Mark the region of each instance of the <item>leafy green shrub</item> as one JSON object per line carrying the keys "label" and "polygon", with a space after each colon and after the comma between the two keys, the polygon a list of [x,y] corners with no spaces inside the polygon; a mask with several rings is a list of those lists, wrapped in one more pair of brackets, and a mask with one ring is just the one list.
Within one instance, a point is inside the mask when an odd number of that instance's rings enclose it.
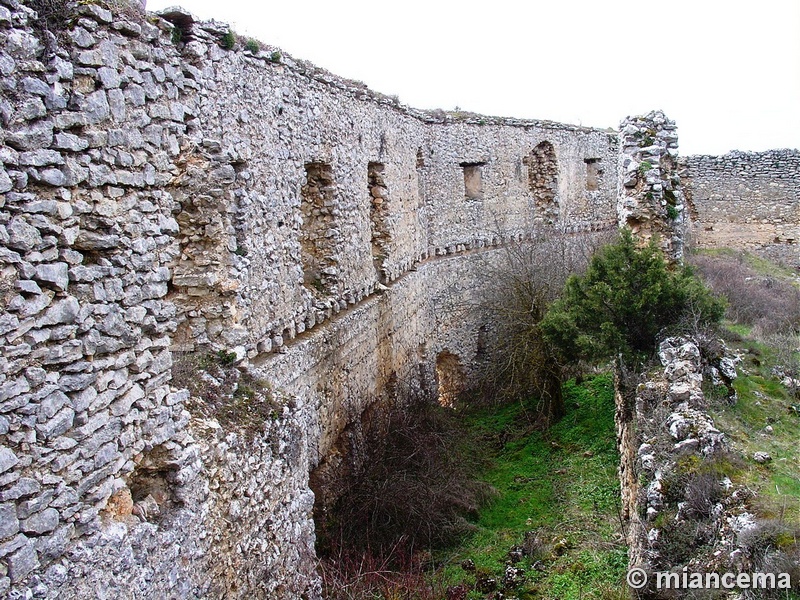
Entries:
{"label": "leafy green shrub", "polygon": [[654,241],[639,249],[630,231],[625,229],[616,243],[606,246],[593,256],[585,275],[569,277],[562,297],[551,305],[540,325],[545,338],[558,350],[565,361],[585,360],[595,362],[616,358],[620,353],[627,361],[644,358],[654,352],[660,333],[690,318],[696,326],[719,322],[724,312],[724,302],[713,296],[687,266],[670,268]]}
{"label": "leafy green shrub", "polygon": [[229,31],[223,35],[221,42],[221,46],[223,49],[230,50],[234,48],[236,41],[235,34],[231,31]]}
{"label": "leafy green shrub", "polygon": [[280,63],[282,59],[282,54],[278,51],[273,51],[270,55],[270,61],[274,63]]}
{"label": "leafy green shrub", "polygon": [[679,212],[675,206],[671,205],[668,204],[666,209],[667,215],[671,220],[673,220],[677,219],[680,213]]}
{"label": "leafy green shrub", "polygon": [[253,39],[248,39],[245,44],[245,49],[253,53],[256,54],[261,50],[259,42]]}

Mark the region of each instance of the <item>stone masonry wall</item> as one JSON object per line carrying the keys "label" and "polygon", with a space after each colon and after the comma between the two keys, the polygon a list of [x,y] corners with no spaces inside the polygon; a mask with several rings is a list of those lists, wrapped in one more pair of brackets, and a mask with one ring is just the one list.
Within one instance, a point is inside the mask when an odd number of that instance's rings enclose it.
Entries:
{"label": "stone masonry wall", "polygon": [[[0,3],[0,63],[2,70],[0,173],[0,232],[3,278],[0,377],[0,430],[2,434],[0,493],[3,529],[0,535],[0,593],[31,587],[37,596],[67,597],[98,581],[94,595],[138,571],[144,581],[152,580],[141,561],[121,561],[121,555],[152,551],[152,558],[173,570],[180,546],[167,526],[171,510],[184,504],[200,467],[198,447],[184,431],[191,416],[183,408],[184,394],[170,387],[171,337],[177,325],[175,305],[165,300],[174,262],[179,256],[174,199],[164,189],[172,178],[173,161],[186,130],[183,100],[192,92],[175,51],[169,49],[169,26],[113,19],[111,12],[94,5],[83,6],[72,30],[60,42],[37,26],[37,15],[25,4]],[[159,497],[163,518],[158,525],[145,518],[138,530],[127,537],[117,516],[139,522],[132,505],[146,500],[130,491],[135,480]],[[135,596],[133,582],[121,595]],[[109,570],[93,566],[109,559]]]}
{"label": "stone masonry wall", "polygon": [[758,153],[733,152],[722,156],[688,156],[680,159],[680,169],[690,206],[692,226],[691,233],[693,242],[700,248],[729,247],[746,248],[795,267],[800,265],[800,153],[796,150],[772,150]]}
{"label": "stone masonry wall", "polygon": [[[0,580],[0,596],[53,598],[318,598],[312,507],[325,507],[349,473],[358,470],[364,428],[375,408],[402,401],[401,389],[437,398],[436,362],[442,357],[463,371],[466,387],[472,382],[479,353],[480,318],[468,312],[505,244],[529,239],[546,226],[578,240],[617,226],[619,152],[630,154],[613,132],[554,123],[416,110],[270,48],[244,50],[222,23],[198,22],[178,8],[152,16],[127,7],[114,13],[94,2],[67,5],[71,13],[47,22],[25,2],[0,0]],[[173,379],[191,358],[201,360],[222,351],[231,369],[254,375],[265,388],[250,401],[270,410],[256,429],[218,418]],[[656,155],[673,157],[674,139],[664,118]],[[659,181],[644,178],[649,190],[675,184],[659,161]]]}
{"label": "stone masonry wall", "polygon": [[[534,225],[549,224],[577,237],[614,226],[616,137],[614,133],[551,123],[418,111],[272,50],[224,49],[227,25],[195,22],[189,14],[173,9],[159,17],[128,10],[115,14],[92,2],[73,7],[76,17],[51,24],[52,35],[28,4],[0,0],[0,71],[2,78],[0,153],[0,348],[0,594],[54,598],[116,597],[123,598],[317,598],[310,471],[328,495],[346,470],[358,467],[359,425],[373,404],[397,401],[397,381],[436,398],[435,360],[441,353],[456,357],[470,378],[480,325],[463,311],[500,245],[530,237]],[[220,350],[232,352],[239,368],[259,375],[276,407],[257,432],[218,422],[171,380],[177,361]]]}
{"label": "stone masonry wall", "polygon": [[[702,391],[704,378],[728,389],[730,403],[737,402],[732,382],[736,377],[736,358],[728,356],[721,341],[675,337],[665,339],[659,346],[660,365],[647,372],[636,388],[617,394],[616,427],[621,460],[622,517],[625,521],[630,567],[653,572],[746,572],[751,570],[750,553],[743,548],[742,533],[756,524],[753,515],[748,512],[747,501],[754,493],[745,486],[733,483],[726,473],[734,457],[725,434],[716,428],[709,414],[709,400]],[[640,593],[649,598],[668,598],[673,596],[655,586],[656,577],[650,576],[648,587]]]}

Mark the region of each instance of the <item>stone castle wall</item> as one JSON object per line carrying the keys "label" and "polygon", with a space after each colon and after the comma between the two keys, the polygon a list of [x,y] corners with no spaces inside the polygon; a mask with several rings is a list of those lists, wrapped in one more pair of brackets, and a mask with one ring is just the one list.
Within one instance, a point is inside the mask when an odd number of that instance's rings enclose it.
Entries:
{"label": "stone castle wall", "polygon": [[680,170],[690,205],[692,225],[691,238],[699,248],[734,247],[752,250],[797,268],[800,264],[800,153],[796,150],[772,150],[758,153],[733,152],[722,156],[691,156],[680,159]]}
{"label": "stone castle wall", "polygon": [[[481,317],[469,311],[509,243],[527,240],[546,227],[580,241],[616,227],[619,152],[641,161],[642,144],[620,148],[617,133],[554,123],[416,110],[273,50],[225,49],[227,25],[197,22],[178,9],[156,16],[127,11],[116,15],[96,4],[80,4],[75,19],[52,24],[48,33],[35,12],[16,0],[0,0],[0,303],[0,593],[53,598],[113,597],[126,598],[318,598],[320,591],[315,571],[313,510],[334,498],[337,482],[359,466],[359,450],[372,408],[402,401],[400,390],[436,399],[442,380],[435,366],[442,355],[468,386],[480,360]],[[213,418],[174,378],[190,360],[221,350],[231,353],[237,368],[255,375],[272,391],[261,395],[270,415],[255,431]],[[627,198],[629,208],[671,175],[660,161]],[[665,133],[659,152],[672,155],[674,140]]]}
{"label": "stone castle wall", "polygon": [[[39,28],[36,14],[25,4],[4,0],[0,4],[2,90],[0,159],[2,295],[0,382],[0,592],[53,598],[104,597],[318,597],[309,475],[312,471],[323,495],[356,458],[362,417],[374,403],[395,401],[397,382],[436,398],[436,356],[445,351],[457,356],[467,379],[476,358],[480,325],[463,311],[503,243],[528,238],[535,226],[551,225],[578,237],[614,226],[616,134],[551,123],[420,112],[288,57],[222,48],[226,27],[174,11],[164,16],[115,15],[95,4],[80,5],[74,23],[55,37]],[[256,432],[247,432],[207,417],[171,378],[183,360],[223,348],[272,387],[275,410]]]}
{"label": "stone castle wall", "polygon": [[644,116],[629,117],[622,121],[620,128],[621,145],[620,160],[617,168],[618,186],[617,214],[620,227],[627,227],[643,242],[655,237],[666,255],[675,260],[681,260],[683,256],[686,226],[686,208],[680,177],[676,170],[676,163],[678,156],[678,140],[676,124],[659,111],[654,111]]}

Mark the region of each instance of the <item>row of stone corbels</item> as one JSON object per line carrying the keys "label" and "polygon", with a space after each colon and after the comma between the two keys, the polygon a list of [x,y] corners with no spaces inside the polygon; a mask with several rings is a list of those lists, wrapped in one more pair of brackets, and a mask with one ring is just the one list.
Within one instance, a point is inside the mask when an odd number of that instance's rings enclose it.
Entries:
{"label": "row of stone corbels", "polygon": [[[307,304],[298,309],[296,318],[291,321],[284,320],[268,324],[266,328],[267,332],[253,348],[243,345],[235,349],[236,353],[254,358],[257,354],[286,351],[286,345],[298,335],[324,323],[349,307],[386,290],[386,286],[376,281],[355,290],[345,290],[339,297],[315,298],[309,293]],[[462,243],[439,247],[432,247],[416,256],[406,258],[387,274],[386,282],[389,286],[395,281],[427,260],[463,254],[482,249],[498,248],[506,244],[530,241],[534,234],[528,230],[510,234],[504,237],[497,235],[481,237]],[[573,235],[610,230],[614,227],[614,223],[609,221],[581,221],[563,227],[564,235]],[[240,343],[244,343],[246,339],[242,338]]]}

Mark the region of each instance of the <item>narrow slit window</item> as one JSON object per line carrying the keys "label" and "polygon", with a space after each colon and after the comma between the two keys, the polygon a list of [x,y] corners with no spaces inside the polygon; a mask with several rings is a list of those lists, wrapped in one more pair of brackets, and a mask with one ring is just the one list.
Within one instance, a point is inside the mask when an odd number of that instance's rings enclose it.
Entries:
{"label": "narrow slit window", "polygon": [[334,226],[333,208],[335,188],[331,165],[320,162],[309,162],[305,164],[306,183],[301,190],[301,204],[302,228],[300,234],[300,242],[304,281],[304,285],[315,294],[324,296],[332,294],[336,286],[338,273],[335,260],[335,249],[332,239],[328,234]]}
{"label": "narrow slit window", "polygon": [[389,227],[389,192],[384,176],[385,164],[377,162],[368,162],[368,189],[370,201],[371,239],[371,249],[374,265],[379,282],[385,282],[386,276],[384,265],[390,252],[391,244],[391,237]]}
{"label": "narrow slit window", "polygon": [[601,168],[601,163],[599,158],[586,158],[584,161],[586,165],[586,190],[591,191],[596,191],[599,189],[601,176],[603,172]]}

